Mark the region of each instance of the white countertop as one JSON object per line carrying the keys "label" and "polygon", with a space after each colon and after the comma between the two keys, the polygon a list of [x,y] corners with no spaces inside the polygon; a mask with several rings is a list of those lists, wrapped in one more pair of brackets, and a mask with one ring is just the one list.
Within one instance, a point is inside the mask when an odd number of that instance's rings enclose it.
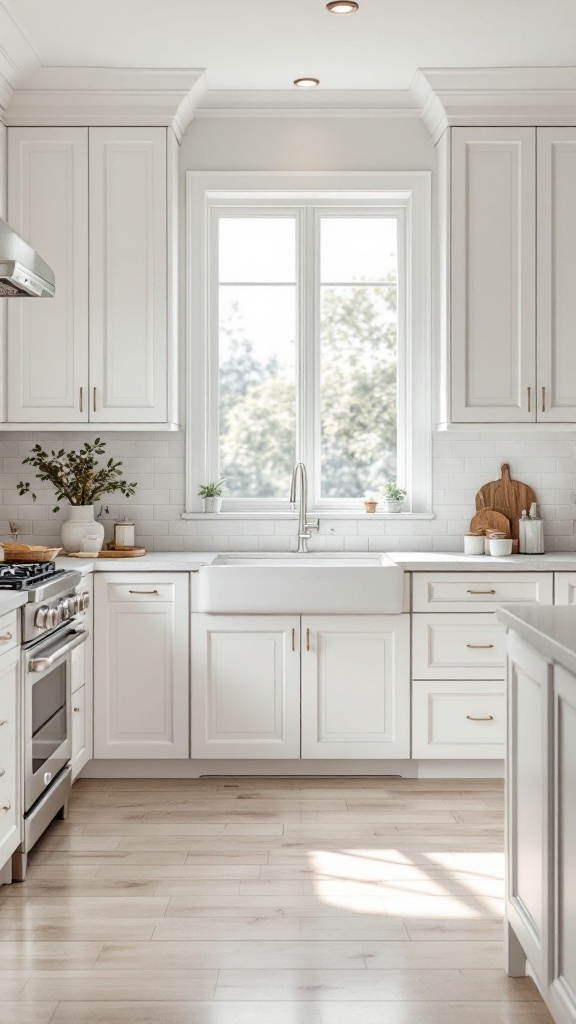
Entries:
{"label": "white countertop", "polygon": [[27,594],[21,591],[0,591],[0,616],[22,606],[27,603]]}
{"label": "white countertop", "polygon": [[[409,572],[473,571],[478,572],[496,571],[501,572],[570,571],[576,572],[576,552],[556,552],[545,555],[514,555],[506,557],[474,556],[445,552],[388,552],[388,557],[396,564]],[[141,557],[133,558],[74,558],[62,556],[56,560],[59,567],[80,570],[85,574],[93,571],[122,572],[154,571],[195,572],[202,566],[211,564],[217,556],[218,552],[151,552]],[[354,552],[349,557],[358,557],[358,553]]]}
{"label": "white countertop", "polygon": [[496,613],[497,619],[542,653],[546,658],[560,664],[570,672],[576,676],[576,606],[557,606],[510,604],[498,609]]}

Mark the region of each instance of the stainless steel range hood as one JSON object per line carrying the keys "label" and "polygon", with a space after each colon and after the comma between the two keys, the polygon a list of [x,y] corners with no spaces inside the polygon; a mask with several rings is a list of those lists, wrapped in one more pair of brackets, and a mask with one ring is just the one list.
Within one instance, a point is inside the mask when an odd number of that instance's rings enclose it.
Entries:
{"label": "stainless steel range hood", "polygon": [[0,218],[0,297],[53,297],[55,290],[55,282],[54,273],[47,264],[4,220]]}

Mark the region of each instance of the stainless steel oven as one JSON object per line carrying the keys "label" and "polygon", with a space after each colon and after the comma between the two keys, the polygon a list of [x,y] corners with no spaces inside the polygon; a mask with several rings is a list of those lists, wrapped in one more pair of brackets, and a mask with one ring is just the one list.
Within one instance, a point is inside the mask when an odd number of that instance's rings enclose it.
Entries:
{"label": "stainless steel oven", "polygon": [[33,806],[71,758],[71,652],[87,639],[87,633],[64,625],[55,632],[26,648],[23,655],[24,705],[24,812],[29,814]]}
{"label": "stainless steel oven", "polygon": [[12,860],[13,880],[25,879],[28,853],[56,815],[66,816],[68,799],[71,791],[71,663],[72,651],[86,640],[87,634],[80,628],[76,615],[88,606],[89,596],[77,591],[82,575],[77,571],[60,569],[53,563],[0,563],[0,589],[21,590],[27,594],[27,602],[21,608],[23,740],[22,786],[24,811],[23,840]]}

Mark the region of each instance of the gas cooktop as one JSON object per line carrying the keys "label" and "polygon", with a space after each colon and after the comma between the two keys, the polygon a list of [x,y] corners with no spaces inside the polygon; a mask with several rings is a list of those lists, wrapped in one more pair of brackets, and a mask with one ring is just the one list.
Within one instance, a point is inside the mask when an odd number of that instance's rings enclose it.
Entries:
{"label": "gas cooktop", "polygon": [[0,562],[0,589],[16,590],[29,589],[66,575],[66,570],[57,568],[54,561],[33,563],[29,562]]}

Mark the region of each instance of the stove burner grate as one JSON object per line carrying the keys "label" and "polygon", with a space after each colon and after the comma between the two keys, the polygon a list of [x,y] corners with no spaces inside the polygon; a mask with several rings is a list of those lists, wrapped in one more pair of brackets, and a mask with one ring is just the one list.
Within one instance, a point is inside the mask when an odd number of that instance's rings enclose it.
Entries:
{"label": "stove burner grate", "polygon": [[53,561],[40,563],[20,562],[0,562],[0,589],[20,590],[52,579],[64,574],[65,570],[57,568]]}

